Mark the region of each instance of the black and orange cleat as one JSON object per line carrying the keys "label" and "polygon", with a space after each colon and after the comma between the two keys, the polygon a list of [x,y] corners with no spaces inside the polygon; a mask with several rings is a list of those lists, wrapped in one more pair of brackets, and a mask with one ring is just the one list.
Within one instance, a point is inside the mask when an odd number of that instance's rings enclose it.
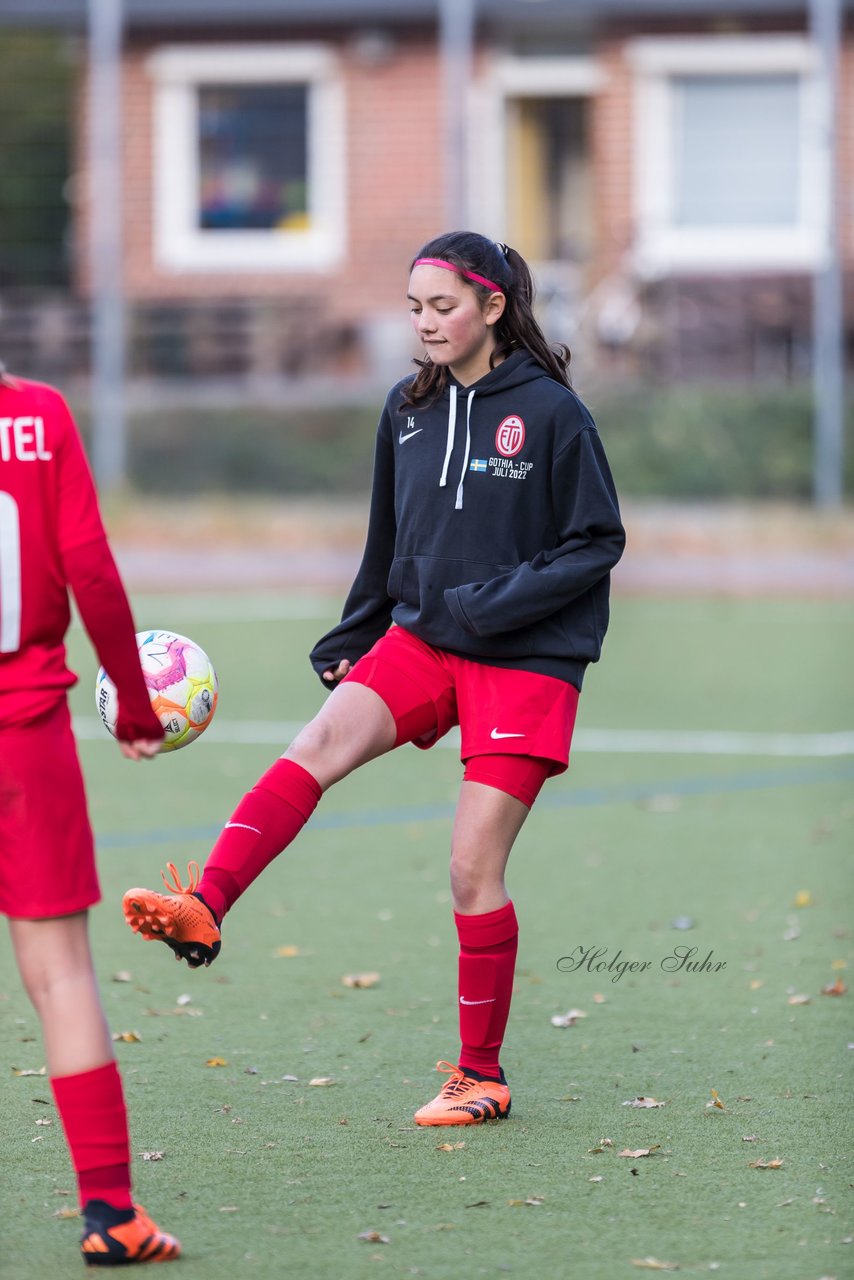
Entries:
{"label": "black and orange cleat", "polygon": [[180,1257],[182,1247],[176,1238],[160,1230],[140,1206],[135,1205],[132,1209],[120,1210],[101,1200],[91,1200],[84,1207],[85,1230],[81,1240],[81,1251],[86,1265],[113,1266],[169,1261]]}
{"label": "black and orange cleat", "polygon": [[183,888],[174,863],[167,864],[172,882],[161,872],[164,884],[171,893],[167,894],[141,888],[130,889],[123,895],[123,913],[129,926],[147,940],[159,940],[167,944],[179,960],[186,960],[191,968],[210,965],[220,951],[221,935],[216,918],[201,896],[195,892],[199,879],[199,867],[195,861],[188,864],[189,884]]}
{"label": "black and orange cleat", "polygon": [[474,1072],[466,1071],[447,1062],[438,1062],[437,1070],[449,1073],[449,1078],[435,1098],[417,1111],[414,1118],[417,1125],[466,1125],[482,1123],[486,1121],[507,1118],[511,1108],[510,1091],[503,1073],[500,1080],[484,1078]]}

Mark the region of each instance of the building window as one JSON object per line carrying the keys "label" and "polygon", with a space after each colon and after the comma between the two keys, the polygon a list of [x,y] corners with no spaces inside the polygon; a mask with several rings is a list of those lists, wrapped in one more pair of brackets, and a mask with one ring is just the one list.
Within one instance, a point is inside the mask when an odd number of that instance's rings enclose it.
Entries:
{"label": "building window", "polygon": [[809,43],[797,37],[710,37],[637,40],[629,48],[636,75],[634,179],[637,263],[642,272],[731,268],[810,269],[820,256],[827,203],[822,194],[822,157],[814,134],[816,86]]}
{"label": "building window", "polygon": [[319,46],[234,46],[194,48],[172,47],[159,50],[149,60],[155,86],[154,158],[155,250],[158,265],[168,270],[251,271],[329,269],[342,256],[344,231],[344,158],[343,97],[332,56]]}

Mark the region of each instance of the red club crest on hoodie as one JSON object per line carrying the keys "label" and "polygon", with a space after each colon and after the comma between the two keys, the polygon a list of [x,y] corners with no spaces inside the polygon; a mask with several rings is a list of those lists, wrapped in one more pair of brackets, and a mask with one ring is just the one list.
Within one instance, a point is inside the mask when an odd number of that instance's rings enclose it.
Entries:
{"label": "red club crest on hoodie", "polygon": [[495,442],[496,451],[502,456],[509,458],[518,454],[524,445],[526,436],[524,420],[517,415],[509,415],[503,419],[496,431]]}

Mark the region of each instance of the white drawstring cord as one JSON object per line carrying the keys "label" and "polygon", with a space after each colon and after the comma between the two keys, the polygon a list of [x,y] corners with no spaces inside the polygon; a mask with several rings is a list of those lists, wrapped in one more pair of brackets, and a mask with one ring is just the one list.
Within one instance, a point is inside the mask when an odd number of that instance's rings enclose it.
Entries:
{"label": "white drawstring cord", "polygon": [[471,441],[470,426],[470,422],[472,403],[476,392],[472,389],[467,399],[466,430],[466,442],[465,453],[459,483],[457,489],[455,504],[455,509],[462,509],[463,505],[463,486],[469,462]]}
{"label": "white drawstring cord", "polygon": [[439,484],[440,488],[446,486],[448,469],[451,456],[454,447],[456,414],[457,410],[457,387],[451,382],[450,387],[450,399],[446,450],[443,469]]}

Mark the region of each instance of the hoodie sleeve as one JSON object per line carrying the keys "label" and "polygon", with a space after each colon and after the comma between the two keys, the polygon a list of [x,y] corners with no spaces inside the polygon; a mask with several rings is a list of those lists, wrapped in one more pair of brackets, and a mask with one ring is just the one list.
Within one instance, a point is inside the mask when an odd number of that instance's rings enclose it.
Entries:
{"label": "hoodie sleeve", "polygon": [[593,426],[582,428],[555,458],[552,470],[552,487],[558,523],[558,545],[509,571],[485,582],[467,584],[444,591],[445,600],[456,622],[465,632],[484,638],[529,626],[554,613],[597,584],[613,568],[622,554],[625,538],[612,477],[598,434]]}
{"label": "hoodie sleeve", "polygon": [[368,532],[361,565],[345,602],[341,622],[319,640],[310,653],[310,661],[321,680],[324,671],[336,667],[343,658],[353,663],[363,656],[389,627],[394,600],[388,595],[387,582],[394,554],[396,530],[394,491],[394,464],[390,402],[387,402],[379,425],[375,451]]}

